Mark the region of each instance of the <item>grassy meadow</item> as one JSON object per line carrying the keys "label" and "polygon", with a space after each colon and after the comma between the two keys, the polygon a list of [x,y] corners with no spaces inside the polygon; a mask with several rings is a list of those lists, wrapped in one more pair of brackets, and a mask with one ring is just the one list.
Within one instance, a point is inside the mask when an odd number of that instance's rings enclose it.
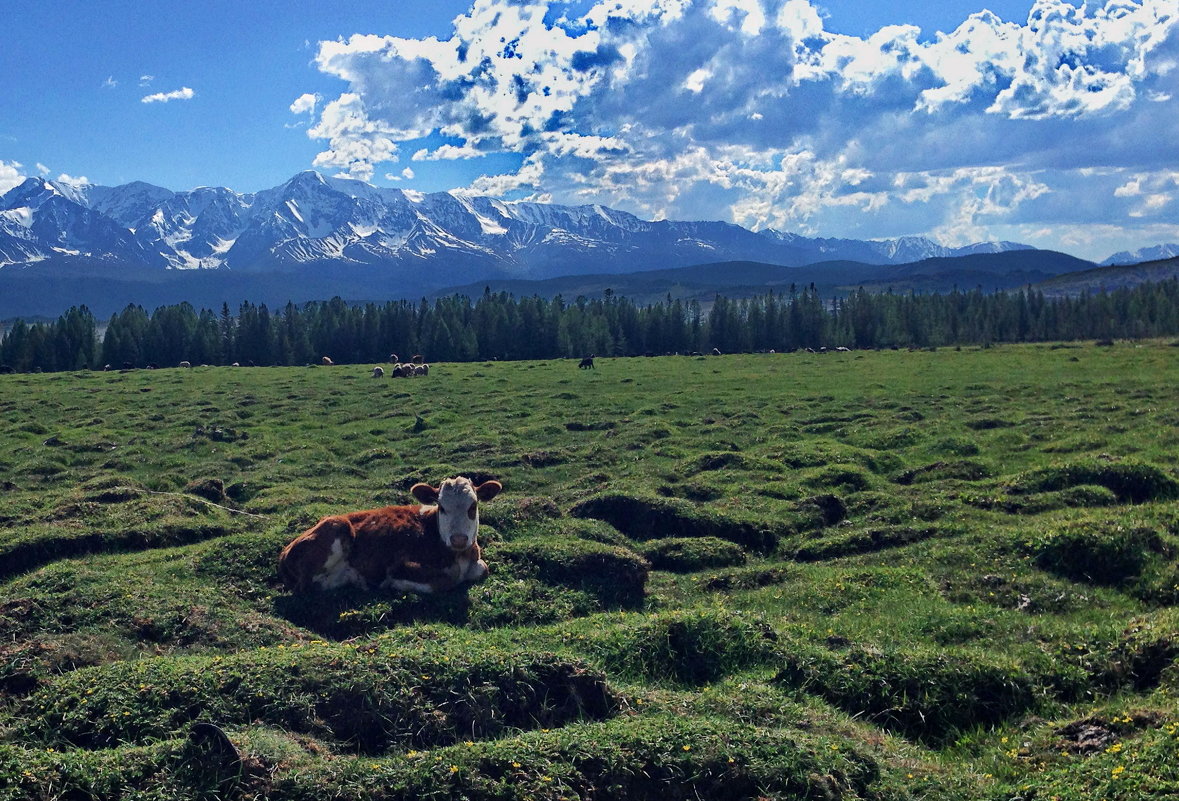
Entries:
{"label": "grassy meadow", "polygon": [[[903,351],[598,359],[596,370],[578,370],[576,361],[434,364],[428,378],[371,379],[367,365],[0,375],[0,800],[249,798],[316,799],[1159,799],[1179,794],[1179,348],[1166,341]],[[344,591],[294,598],[277,583],[276,558],[282,545],[326,514],[410,501],[409,486],[458,474],[503,481],[505,493],[482,507],[481,537],[491,578],[464,591],[429,597]]]}

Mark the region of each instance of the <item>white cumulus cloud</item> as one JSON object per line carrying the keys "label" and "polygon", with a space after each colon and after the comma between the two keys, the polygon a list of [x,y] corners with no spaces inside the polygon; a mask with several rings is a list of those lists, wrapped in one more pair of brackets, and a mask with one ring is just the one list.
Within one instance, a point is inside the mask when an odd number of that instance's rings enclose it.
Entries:
{"label": "white cumulus cloud", "polygon": [[23,166],[19,162],[0,160],[0,195],[7,192],[24,181],[26,177],[21,171]]}
{"label": "white cumulus cloud", "polygon": [[[519,155],[518,169],[475,179],[465,191],[617,205],[651,217],[726,218],[746,225],[861,237],[933,232],[957,241],[1016,225],[1082,225],[1114,213],[1128,225],[1152,223],[1171,212],[1172,184],[1145,189],[1131,198],[1121,186],[1179,163],[1179,141],[1158,134],[1174,127],[1169,99],[1179,88],[1179,0],[1111,0],[1078,6],[1064,0],[1032,0],[1026,19],[1003,19],[982,7],[947,34],[893,24],[861,38],[828,31],[820,3],[810,0],[600,0],[577,4],[547,0],[475,0],[447,37],[408,38],[367,33],[319,44],[316,65],[349,85],[334,101],[305,93],[290,108],[313,119],[307,134],[327,144],[314,162],[366,179],[381,162],[397,161],[399,144],[434,135],[446,143],[417,148],[413,162],[465,159],[496,153]],[[1077,202],[1070,195],[1081,188],[1096,199]],[[1078,172],[1088,166],[1104,170],[1096,178]]]}
{"label": "white cumulus cloud", "polygon": [[141,98],[141,102],[147,104],[159,102],[164,103],[174,100],[183,100],[192,99],[195,95],[194,90],[188,87],[182,87],[174,91],[149,94]]}

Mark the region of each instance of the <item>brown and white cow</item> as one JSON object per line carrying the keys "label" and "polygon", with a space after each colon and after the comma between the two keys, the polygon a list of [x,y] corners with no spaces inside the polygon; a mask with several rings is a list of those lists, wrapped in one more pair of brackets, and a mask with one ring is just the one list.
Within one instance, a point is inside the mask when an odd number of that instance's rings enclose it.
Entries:
{"label": "brown and white cow", "polygon": [[490,501],[503,489],[500,483],[491,479],[477,486],[465,476],[444,480],[438,488],[420,482],[409,490],[422,505],[393,506],[326,517],[287,545],[279,556],[279,575],[292,592],[339,588],[350,585],[365,589],[383,588],[424,593],[446,591],[463,583],[483,580],[489,572],[477,541],[479,501]]}

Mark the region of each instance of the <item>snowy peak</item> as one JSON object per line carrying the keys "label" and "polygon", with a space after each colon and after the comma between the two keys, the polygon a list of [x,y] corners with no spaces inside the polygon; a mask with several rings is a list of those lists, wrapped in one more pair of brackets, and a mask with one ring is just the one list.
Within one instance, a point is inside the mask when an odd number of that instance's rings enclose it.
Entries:
{"label": "snowy peak", "polygon": [[775,231],[754,232],[731,223],[716,221],[645,221],[629,213],[597,204],[576,206],[510,201],[461,193],[426,193],[379,187],[351,179],[328,177],[309,169],[270,189],[246,195],[222,187],[203,187],[179,193],[139,181],[115,187],[54,182],[32,177],[0,198],[0,267],[83,256],[121,263],[129,268],[216,269],[256,272],[335,269],[342,265],[365,265],[435,279],[459,269],[473,280],[496,277],[543,278],[587,272],[621,273],[728,260],[748,260],[794,266],[838,259],[888,265],[938,256],[1007,251],[1025,247],[1009,243],[983,243],[953,250],[921,236],[884,240],[822,239]]}
{"label": "snowy peak", "polygon": [[1142,248],[1134,251],[1123,251],[1114,254],[1101,263],[1102,266],[1125,265],[1166,259],[1179,256],[1179,244],[1169,243]]}

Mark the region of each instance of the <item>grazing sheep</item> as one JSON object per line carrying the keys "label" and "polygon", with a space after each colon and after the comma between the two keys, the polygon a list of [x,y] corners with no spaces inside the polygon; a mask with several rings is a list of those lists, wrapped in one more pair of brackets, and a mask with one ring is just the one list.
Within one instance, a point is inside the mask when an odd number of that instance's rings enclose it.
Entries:
{"label": "grazing sheep", "polygon": [[443,481],[437,488],[421,482],[409,490],[422,505],[393,506],[326,517],[287,545],[279,556],[279,575],[291,591],[301,593],[316,589],[331,589],[352,585],[362,589],[381,588],[428,593],[449,590],[463,583],[479,581],[489,575],[477,541],[479,501],[491,501],[503,488],[494,479],[475,486],[471,480],[461,476]]}

